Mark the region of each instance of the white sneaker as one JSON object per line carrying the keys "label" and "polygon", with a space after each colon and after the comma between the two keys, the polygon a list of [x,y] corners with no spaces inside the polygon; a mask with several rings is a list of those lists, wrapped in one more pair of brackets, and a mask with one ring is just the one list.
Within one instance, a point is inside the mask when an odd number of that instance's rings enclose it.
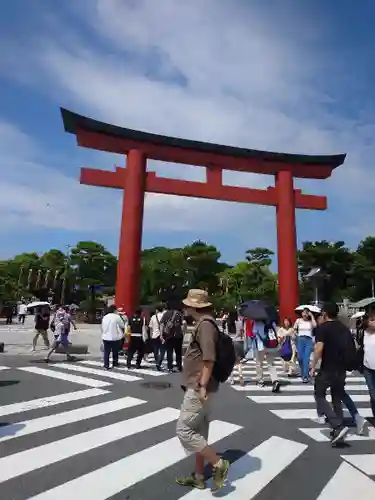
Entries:
{"label": "white sneaker", "polygon": [[314,418],[314,422],[320,425],[324,425],[326,422],[326,417],[324,416],[318,416],[315,420]]}
{"label": "white sneaker", "polygon": [[356,431],[357,435],[361,435],[360,436],[364,434],[364,430],[365,428],[366,422],[365,418],[358,414],[357,414],[355,419],[356,427]]}

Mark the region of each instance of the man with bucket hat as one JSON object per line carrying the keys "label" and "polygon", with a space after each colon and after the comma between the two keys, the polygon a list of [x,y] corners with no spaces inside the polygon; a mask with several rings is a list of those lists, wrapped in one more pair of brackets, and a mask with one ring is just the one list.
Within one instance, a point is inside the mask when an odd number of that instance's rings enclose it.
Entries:
{"label": "man with bucket hat", "polygon": [[[220,332],[213,315],[212,304],[209,300],[206,290],[190,289],[186,298],[182,301],[185,308],[185,314],[190,316],[197,322],[184,358],[183,375],[186,386],[182,386],[185,392],[179,419],[177,425],[177,435],[183,447],[188,454],[196,453],[195,471],[186,477],[175,479],[179,485],[201,489],[205,489],[204,468],[205,461],[212,464],[213,490],[218,490],[223,487],[227,478],[230,464],[227,460],[221,459],[207,443],[209,428],[211,399],[218,390],[220,382],[225,380],[226,375],[218,374],[219,349],[221,338],[231,339]],[[224,367],[224,372],[231,372],[231,366]],[[234,364],[234,349],[233,351],[233,366]]]}

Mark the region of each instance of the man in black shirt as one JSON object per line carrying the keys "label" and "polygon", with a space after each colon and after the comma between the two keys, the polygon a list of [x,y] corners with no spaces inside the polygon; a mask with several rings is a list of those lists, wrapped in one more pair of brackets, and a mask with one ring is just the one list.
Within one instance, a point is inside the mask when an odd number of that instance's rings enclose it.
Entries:
{"label": "man in black shirt", "polygon": [[32,351],[35,351],[38,339],[41,334],[46,348],[50,347],[48,336],[48,332],[50,317],[50,310],[49,306],[43,306],[37,308],[35,318],[35,327],[36,333],[33,339],[33,344]]}
{"label": "man in black shirt", "polygon": [[141,368],[141,364],[144,354],[144,349],[143,332],[145,325],[145,320],[142,316],[142,309],[137,309],[134,314],[129,319],[130,339],[127,354],[127,368],[131,369],[131,364],[134,354],[137,353],[136,368]]}
{"label": "man in black shirt", "polygon": [[[318,414],[325,415],[332,429],[331,436],[331,440],[332,446],[344,440],[349,430],[343,423],[342,399],[345,392],[345,384],[346,372],[345,361],[342,353],[346,341],[345,337],[351,334],[349,329],[337,319],[339,310],[337,304],[333,303],[327,303],[322,309],[322,323],[317,328],[315,334],[316,343],[311,368],[311,376],[315,375],[317,362],[321,359],[321,366],[315,380],[314,392],[317,405]],[[329,387],[330,389],[332,401],[332,407],[326,399],[326,394]]]}

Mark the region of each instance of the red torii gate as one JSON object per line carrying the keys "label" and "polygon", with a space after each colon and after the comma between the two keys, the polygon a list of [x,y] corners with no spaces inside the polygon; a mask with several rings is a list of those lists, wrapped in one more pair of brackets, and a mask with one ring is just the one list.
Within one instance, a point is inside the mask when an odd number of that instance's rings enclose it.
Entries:
{"label": "red torii gate", "polygon": [[[163,136],[119,127],[94,120],[61,108],[65,131],[76,135],[78,146],[119,154],[127,155],[126,168],[118,167],[113,171],[82,168],[80,179],[81,184],[120,189],[124,190],[116,288],[116,305],[124,307],[128,314],[132,314],[139,300],[140,260],[145,192],[167,194],[237,202],[276,206],[279,293],[280,313],[281,317],[293,316],[299,297],[295,209],[325,210],[327,206],[327,197],[303,194],[300,189],[294,189],[293,178],[325,179],[331,176],[333,170],[344,162],[346,155],[316,156],[279,153],[259,151]],[[147,159],[206,167],[206,183],[158,177],[155,172],[147,172]],[[222,183],[222,170],[228,170],[275,175],[275,187],[260,189],[227,186]]]}

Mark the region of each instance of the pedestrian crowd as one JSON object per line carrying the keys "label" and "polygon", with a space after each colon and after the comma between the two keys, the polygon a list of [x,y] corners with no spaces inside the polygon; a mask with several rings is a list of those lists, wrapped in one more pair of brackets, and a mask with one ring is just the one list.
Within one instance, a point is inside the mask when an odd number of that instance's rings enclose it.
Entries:
{"label": "pedestrian crowd", "polygon": [[[293,322],[288,318],[283,318],[280,325],[275,318],[253,319],[240,310],[234,314],[221,313],[221,329],[216,319],[207,291],[191,289],[181,306],[174,304],[158,307],[148,320],[140,309],[128,316],[121,307],[110,306],[101,323],[101,333],[103,348],[103,367],[108,370],[119,366],[119,355],[124,354],[126,367],[132,371],[134,357],[137,370],[152,356],[157,370],[164,371],[163,364],[166,355],[168,373],[174,373],[174,364],[183,377],[183,398],[176,433],[187,454],[195,454],[195,469],[191,474],[175,479],[179,485],[201,489],[205,488],[205,464],[212,464],[213,489],[218,490],[224,486],[230,467],[229,461],[221,457],[207,443],[212,405],[223,382],[235,383],[235,372],[239,373],[239,383],[244,386],[243,364],[254,359],[256,367],[256,384],[265,388],[264,365],[268,365],[272,392],[276,396],[283,388],[274,362],[278,358],[283,359],[284,376],[289,377],[300,377],[303,384],[313,383],[318,423],[329,423],[331,444],[335,446],[345,440],[349,431],[343,417],[343,405],[347,407],[355,425],[357,434],[363,434],[366,421],[360,414],[355,404],[345,389],[347,374],[356,371],[364,375],[368,388],[372,411],[375,418],[375,311],[370,310],[361,318],[354,333],[338,318],[339,307],[334,303],[326,303],[318,313],[313,314],[308,307],[302,310],[299,318]],[[46,363],[60,345],[70,361],[69,336],[71,327],[76,328],[71,312],[68,308],[59,305],[51,315],[49,306],[42,306],[36,310],[33,351],[41,335],[48,351]],[[184,357],[182,357],[183,340],[187,330],[187,317],[194,325]],[[53,331],[54,339],[50,346],[47,333],[48,327]],[[331,396],[331,404],[326,398],[329,389]]]}

